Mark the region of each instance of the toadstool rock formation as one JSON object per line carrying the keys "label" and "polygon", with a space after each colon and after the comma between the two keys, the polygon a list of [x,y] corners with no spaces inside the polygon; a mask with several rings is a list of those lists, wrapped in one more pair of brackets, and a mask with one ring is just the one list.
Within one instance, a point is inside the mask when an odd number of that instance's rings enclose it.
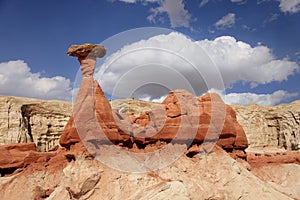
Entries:
{"label": "toadstool rock formation", "polygon": [[122,116],[114,113],[110,105],[97,81],[93,80],[93,75],[97,57],[105,56],[105,48],[100,45],[85,44],[81,45],[74,45],[70,47],[67,53],[68,55],[78,57],[83,78],[80,87],[74,106],[73,115],[66,126],[60,140],[60,145],[68,148],[72,145],[82,141],[100,144],[107,143],[119,144],[131,148],[134,143],[143,148],[145,145],[156,143],[157,141],[181,143],[189,145],[193,143],[201,144],[205,140],[214,143],[218,141],[218,145],[226,149],[237,149],[244,150],[247,146],[247,140],[244,132],[241,126],[237,123],[235,113],[230,107],[225,105],[221,98],[216,94],[209,94],[198,99],[187,91],[181,90],[176,90],[170,93],[159,107],[157,106],[149,111],[143,113],[134,119],[126,114]]}
{"label": "toadstool rock formation", "polygon": [[[95,134],[95,130],[99,130],[99,126],[95,114],[95,107],[105,112],[103,112],[108,114],[102,117],[104,123],[108,122],[108,121],[113,123],[111,113],[105,111],[105,105],[109,105],[107,101],[103,104],[102,100],[104,100],[104,95],[101,89],[98,84],[93,77],[97,57],[102,57],[106,54],[106,50],[102,45],[86,44],[81,45],[72,45],[69,49],[67,53],[68,55],[78,57],[80,64],[80,68],[82,72],[82,80],[75,103],[72,116],[65,128],[65,130],[62,135],[60,139],[60,145],[66,147],[84,140],[87,135],[91,136]],[[78,132],[84,134],[81,134],[81,138],[79,137]],[[101,101],[99,102],[97,100],[97,99]]]}

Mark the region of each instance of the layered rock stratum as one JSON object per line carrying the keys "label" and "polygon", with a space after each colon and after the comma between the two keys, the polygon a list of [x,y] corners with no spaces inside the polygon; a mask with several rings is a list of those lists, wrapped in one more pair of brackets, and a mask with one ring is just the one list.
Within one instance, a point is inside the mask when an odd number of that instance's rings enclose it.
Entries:
{"label": "layered rock stratum", "polygon": [[[300,100],[286,104],[282,104],[274,106],[262,106],[254,104],[246,106],[234,105],[229,106],[235,111],[238,123],[242,126],[247,138],[249,147],[248,149],[254,148],[269,147],[288,150],[299,150],[300,144]],[[129,113],[133,115],[138,115],[144,111],[149,110],[153,104],[151,102],[147,102],[131,99],[124,99],[120,100],[115,100],[111,102],[113,108],[120,113]]]}
{"label": "layered rock stratum", "polygon": [[[72,102],[54,101],[7,96],[0,96],[0,145],[18,143],[35,142],[39,151],[48,151],[55,148],[59,145],[59,139],[71,115],[72,109]],[[266,106],[252,105],[246,106],[230,105],[236,113],[237,120],[244,130],[249,144],[249,148],[264,147],[273,147],[290,150],[299,150],[300,140],[300,101],[295,101],[288,104],[283,104],[275,106]],[[160,104],[130,99],[113,100],[111,106],[114,111],[120,113],[128,113],[137,117],[143,112],[149,111],[155,105]]]}
{"label": "layered rock stratum", "polygon": [[[272,167],[257,169],[254,173],[266,175],[261,175],[266,181],[260,179],[247,169],[247,163],[237,161],[232,158],[224,151],[220,149],[216,149],[212,152],[204,157],[197,157],[191,158],[184,155],[170,165],[160,170],[147,173],[125,173],[111,168],[94,159],[89,155],[84,153],[76,154],[72,150],[68,152],[60,152],[61,158],[53,157],[50,161],[29,166],[22,171],[13,175],[0,178],[0,194],[2,199],[38,199],[57,200],[86,199],[94,200],[103,199],[127,199],[131,200],[140,199],[150,200],[167,199],[176,199],[180,200],[185,199],[212,199],[221,200],[226,199],[230,200],[235,199],[276,199],[280,200],[297,199],[299,198],[297,187],[299,187],[299,180],[291,176],[298,174],[300,167],[297,165]],[[70,160],[61,168],[57,166],[53,167],[53,163],[62,162],[68,158]],[[275,175],[270,173],[262,173],[270,168],[276,172]],[[289,169],[288,174],[284,171],[279,169],[284,168]],[[291,180],[291,183],[285,183],[284,180]],[[267,177],[270,174],[273,180]]]}
{"label": "layered rock stratum", "polygon": [[276,106],[265,106],[253,105],[245,106],[231,105],[236,112],[238,122],[242,125],[245,132],[247,136],[249,147],[264,147],[264,146],[281,148],[289,150],[300,150],[300,101],[295,101],[289,104],[284,104]]}
{"label": "layered rock stratum", "polygon": [[18,143],[34,142],[36,145],[39,151],[49,151],[56,148],[59,144],[59,140],[66,124],[70,117],[72,109],[72,105],[68,102],[58,101],[47,101],[43,100],[26,98],[5,96],[0,96],[0,145]]}

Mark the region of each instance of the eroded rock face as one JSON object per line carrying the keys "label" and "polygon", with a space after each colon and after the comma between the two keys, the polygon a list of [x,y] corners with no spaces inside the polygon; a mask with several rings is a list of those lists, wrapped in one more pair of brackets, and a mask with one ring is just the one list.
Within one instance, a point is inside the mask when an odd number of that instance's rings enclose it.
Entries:
{"label": "eroded rock face", "polygon": [[96,62],[96,57],[102,57],[105,55],[106,51],[104,47],[100,45],[83,44],[78,46],[76,45],[71,46],[68,51],[68,55],[77,56],[80,63],[80,68],[82,72],[82,80],[75,103],[72,117],[68,123],[61,137],[60,142],[61,146],[69,148],[73,144],[83,141],[85,143],[90,141],[94,141],[98,143],[101,143],[109,141],[114,142],[125,141],[129,139],[129,135],[123,134],[119,132],[113,116],[112,110],[108,101],[105,97],[103,92],[98,83],[94,80],[93,75]]}
{"label": "eroded rock face", "polygon": [[[230,106],[225,105],[221,98],[216,94],[207,94],[204,96],[197,99],[191,94],[183,90],[176,90],[168,95],[161,105],[155,104],[144,106],[146,108],[152,108],[148,111],[134,111],[135,106],[131,106],[131,113],[141,113],[141,115],[132,120],[137,124],[141,126],[135,129],[136,125],[132,128],[134,136],[139,135],[152,135],[153,137],[149,138],[148,142],[160,140],[168,142],[172,141],[176,141],[180,143],[185,143],[188,141],[193,141],[193,143],[201,143],[205,140],[209,142],[212,141],[218,141],[219,145],[226,149],[245,149],[247,146],[247,141],[243,129],[237,122],[235,113]],[[136,141],[142,143],[147,143],[147,140],[140,138],[136,138]],[[118,100],[112,102],[112,105],[119,109]],[[181,97],[181,102],[183,102],[185,107],[181,107],[177,97]],[[120,108],[118,111],[120,115],[125,113]]]}
{"label": "eroded rock face", "polygon": [[[75,112],[68,122],[66,126],[60,139],[60,145],[64,147],[69,147],[73,144],[78,143],[82,140],[88,141],[89,140],[94,140],[98,142],[106,142],[108,137],[110,141],[115,143],[127,140],[129,139],[129,135],[128,135],[123,132],[119,131],[118,127],[114,119],[112,110],[110,105],[108,101],[105,97],[103,92],[97,82],[94,82],[96,88],[95,91],[95,98],[93,101],[93,105],[89,108],[93,110],[86,115],[82,114],[78,115],[77,122],[82,123],[80,128],[80,124],[76,124],[76,120],[74,118]],[[90,130],[90,132],[86,132],[86,130]],[[100,136],[103,134],[107,136]],[[99,135],[95,134],[99,132]],[[124,134],[124,137],[120,136]],[[85,108],[84,106],[80,108]],[[78,134],[79,131],[80,137]],[[85,109],[82,110],[86,111]]]}
{"label": "eroded rock face", "polygon": [[245,149],[247,146],[247,140],[241,126],[237,123],[234,111],[228,106],[226,106],[219,96],[215,94],[209,94],[198,99],[187,91],[181,90],[172,91],[161,104],[154,107],[150,110],[142,113],[137,117],[129,113],[114,113],[100,86],[93,78],[96,61],[96,57],[100,57],[104,56],[106,51],[104,47],[90,44],[85,44],[81,45],[74,45],[70,47],[67,53],[68,55],[78,57],[82,74],[82,80],[75,103],[72,117],[69,121],[60,139],[60,145],[68,148],[72,145],[81,141],[87,145],[87,142],[96,146],[105,143],[119,144],[125,147],[131,148],[135,145],[143,146],[161,141],[169,143],[170,142],[185,144],[188,146],[193,143],[200,143],[205,140],[211,143],[216,143],[226,149],[234,149],[232,148]]}
{"label": "eroded rock face", "polygon": [[18,143],[35,142],[38,151],[48,151],[57,147],[59,143],[60,136],[71,114],[72,106],[70,103],[61,101],[46,101],[37,99],[33,99],[17,97],[0,96],[0,145]]}
{"label": "eroded rock face", "polygon": [[289,150],[300,150],[300,101],[296,101],[289,104],[284,104],[276,106],[257,106],[259,105],[239,106],[235,105],[231,107],[236,111],[237,117],[238,122],[242,125],[247,137],[249,144],[249,148],[255,147],[259,147],[268,146],[282,148]]}
{"label": "eroded rock face", "polygon": [[[193,143],[201,143],[205,140],[211,142],[217,142],[217,144],[225,149],[245,149],[247,146],[247,139],[242,127],[238,123],[236,119],[235,113],[230,106],[225,105],[221,98],[216,94],[208,94],[198,99],[186,91],[182,90],[177,90],[170,93],[168,97],[164,100],[162,104],[154,104],[150,111],[141,112],[140,116],[136,117],[120,112],[114,114],[111,106],[97,82],[93,82],[96,86],[95,97],[94,103],[95,107],[94,116],[97,120],[96,124],[89,125],[91,133],[80,132],[80,138],[78,135],[78,127],[74,122],[74,118],[71,118],[66,127],[60,141],[61,146],[67,147],[84,139],[87,141],[95,141],[99,143],[104,143],[108,139],[115,144],[128,144],[130,149],[133,143],[145,145],[159,141],[170,142],[185,143],[189,145]],[[95,134],[91,127],[102,130],[106,137]],[[82,126],[91,122],[96,123],[92,119],[88,118],[89,122],[85,122]],[[183,106],[179,103],[183,101]],[[179,102],[178,98],[182,99]]]}
{"label": "eroded rock face", "polygon": [[136,117],[140,116],[142,112],[151,110],[156,106],[162,105],[160,103],[148,102],[143,101],[139,100],[131,99],[117,99],[119,100],[114,100],[110,102],[112,109],[118,113],[123,114],[128,114],[132,115]]}
{"label": "eroded rock face", "polygon": [[28,165],[35,163],[45,163],[49,161],[51,157],[53,157],[58,153],[56,152],[37,152],[35,143],[23,143],[21,144],[12,144],[0,146],[0,171],[1,175],[10,174],[14,172],[14,170],[25,167]]}
{"label": "eroded rock face", "polygon": [[268,151],[266,148],[261,151],[251,152],[247,152],[247,160],[250,165],[254,167],[259,167],[267,165],[271,165],[288,164],[296,164],[300,165],[300,152],[298,151],[284,151],[282,152],[278,151],[274,151],[276,152]]}
{"label": "eroded rock face", "polygon": [[300,197],[300,183],[299,179],[300,175],[300,165],[298,164],[280,164],[276,165],[269,165],[258,168],[254,168],[250,171],[255,175],[268,184],[278,191],[279,191],[289,196],[294,199],[299,199]]}
{"label": "eroded rock face", "polygon": [[[244,149],[248,147],[248,144],[246,136],[242,127],[237,121],[235,111],[229,106],[224,103],[219,95],[215,94],[209,94],[209,93],[198,99],[200,102],[200,126],[204,127],[204,131],[200,129],[200,135],[202,135],[206,132],[207,125],[215,127],[221,127],[221,133],[219,136],[218,145],[226,149]],[[213,116],[217,116],[213,123],[207,123],[213,119]],[[218,117],[223,115],[219,112],[224,112],[224,117],[220,119]],[[211,107],[214,106],[214,109]]]}
{"label": "eroded rock face", "polygon": [[[50,200],[63,199],[67,200],[76,199],[140,199],[213,199],[276,199],[280,200],[294,198],[299,199],[299,192],[285,188],[280,189],[281,183],[274,182],[273,184],[269,184],[259,179],[249,171],[240,163],[228,156],[224,151],[217,149],[203,158],[191,159],[185,156],[181,157],[173,163],[163,169],[148,173],[124,173],[113,169],[85,155],[74,155],[74,160],[68,163],[63,169],[51,173],[45,168],[42,170],[36,170],[34,166],[29,167],[22,172],[12,177],[0,177],[0,196],[4,199],[32,199],[35,197],[46,198]],[[299,185],[299,179],[294,179],[293,185]],[[50,167],[54,163],[48,163]],[[278,174],[279,170],[274,172]]]}

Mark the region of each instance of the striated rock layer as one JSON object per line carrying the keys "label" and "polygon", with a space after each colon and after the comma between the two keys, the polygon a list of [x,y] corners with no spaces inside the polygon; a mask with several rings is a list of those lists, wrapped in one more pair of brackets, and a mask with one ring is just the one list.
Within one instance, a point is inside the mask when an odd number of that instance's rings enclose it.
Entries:
{"label": "striated rock layer", "polygon": [[48,151],[58,146],[58,142],[62,132],[70,116],[72,108],[71,103],[60,101],[47,101],[36,99],[24,98],[18,97],[0,96],[0,145],[18,143],[34,142],[36,144],[38,151]]}
{"label": "striated rock layer", "polygon": [[237,115],[237,120],[242,126],[246,134],[250,148],[255,147],[263,147],[265,146],[283,148],[289,150],[300,150],[300,101],[296,101],[289,104],[284,104],[276,106],[264,106],[254,105],[244,106],[232,105],[232,107],[235,111]]}
{"label": "striated rock layer", "polygon": [[[272,178],[264,176],[263,169],[255,171],[263,180],[261,180],[249,171],[246,163],[240,163],[229,156],[222,150],[217,148],[205,157],[200,157],[190,158],[184,155],[168,166],[163,169],[147,173],[124,173],[112,169],[92,158],[87,154],[81,153],[75,155],[72,149],[74,145],[69,152],[62,152],[48,161],[40,162],[29,166],[21,172],[9,177],[0,177],[0,195],[2,199],[44,199],[53,200],[62,199],[66,200],[77,199],[125,199],[129,200],[140,199],[158,200],[161,199],[195,200],[214,199],[218,200],[245,199],[276,199],[281,200],[296,199],[300,198],[297,188],[299,185],[299,179],[293,178],[290,174],[299,174],[299,164],[288,168],[290,173],[284,175],[289,179],[286,180],[292,180],[293,187],[289,187],[290,183],[286,184],[279,174],[284,174],[276,168],[271,168],[277,176],[270,175]],[[61,167],[55,166],[58,161],[67,163]]]}
{"label": "striated rock layer", "polygon": [[[60,144],[65,147],[68,147],[83,140],[101,144],[108,140],[114,144],[121,144],[131,148],[134,143],[140,146],[158,142],[159,141],[191,144],[196,143],[200,144],[205,140],[211,142],[217,142],[217,144],[225,149],[243,149],[247,148],[247,140],[243,129],[238,123],[233,109],[225,104],[217,94],[208,94],[197,99],[191,94],[183,90],[176,90],[170,93],[160,106],[156,104],[151,110],[143,112],[137,117],[123,113],[113,113],[111,106],[104,94],[100,86],[95,82],[96,86],[94,103],[95,107],[95,117],[97,120],[96,125],[93,116],[81,115],[77,122],[86,122],[80,126],[77,126],[73,116],[67,124],[60,140]],[[86,124],[91,124],[85,129],[81,129],[80,135],[78,135],[78,127],[82,128]]]}
{"label": "striated rock layer", "polygon": [[[60,101],[48,101],[18,97],[0,96],[0,145],[15,143],[19,143],[34,142],[39,151],[48,151],[59,145],[59,139],[68,121],[71,114],[72,107],[71,103]],[[276,106],[260,106],[256,105],[242,106],[232,105],[231,107],[236,113],[237,119],[239,123],[244,129],[250,148],[263,147],[275,147],[294,150],[299,150],[300,136],[300,119],[299,115],[300,111],[300,101],[296,101],[289,104],[284,104]],[[112,101],[112,109],[122,115],[125,113],[133,114],[134,116],[126,120],[133,121],[143,112],[147,111],[160,104],[135,100],[128,99],[126,100],[116,100]]]}
{"label": "striated rock layer", "polygon": [[[57,151],[49,152],[37,152],[36,149],[36,145],[33,143],[22,143],[20,144],[11,144],[0,146],[0,175],[3,176],[9,174],[11,174],[18,170],[23,171],[21,170],[27,167],[27,166],[34,165],[37,163],[42,164],[42,165],[46,163],[51,163],[50,160],[51,159],[56,156],[62,152],[62,148]],[[59,168],[58,166],[63,166],[67,163],[65,162],[57,162],[56,161],[55,166]],[[59,155],[62,156],[63,158],[63,155]]]}

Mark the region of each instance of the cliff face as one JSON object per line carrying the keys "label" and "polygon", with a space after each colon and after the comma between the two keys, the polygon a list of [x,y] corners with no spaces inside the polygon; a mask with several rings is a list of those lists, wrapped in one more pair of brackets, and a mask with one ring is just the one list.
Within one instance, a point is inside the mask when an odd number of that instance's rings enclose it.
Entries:
{"label": "cliff face", "polygon": [[38,151],[48,151],[54,148],[58,145],[58,142],[65,125],[69,119],[72,107],[70,103],[61,101],[46,101],[34,99],[15,97],[0,96],[0,145],[15,143],[21,143],[32,142],[36,143]]}
{"label": "cliff face", "polygon": [[262,147],[267,146],[283,148],[289,150],[300,150],[300,101],[296,101],[289,104],[284,104],[276,106],[260,106],[256,105],[242,106],[233,105],[232,107],[236,112],[238,122],[242,125],[248,139],[249,147]]}

